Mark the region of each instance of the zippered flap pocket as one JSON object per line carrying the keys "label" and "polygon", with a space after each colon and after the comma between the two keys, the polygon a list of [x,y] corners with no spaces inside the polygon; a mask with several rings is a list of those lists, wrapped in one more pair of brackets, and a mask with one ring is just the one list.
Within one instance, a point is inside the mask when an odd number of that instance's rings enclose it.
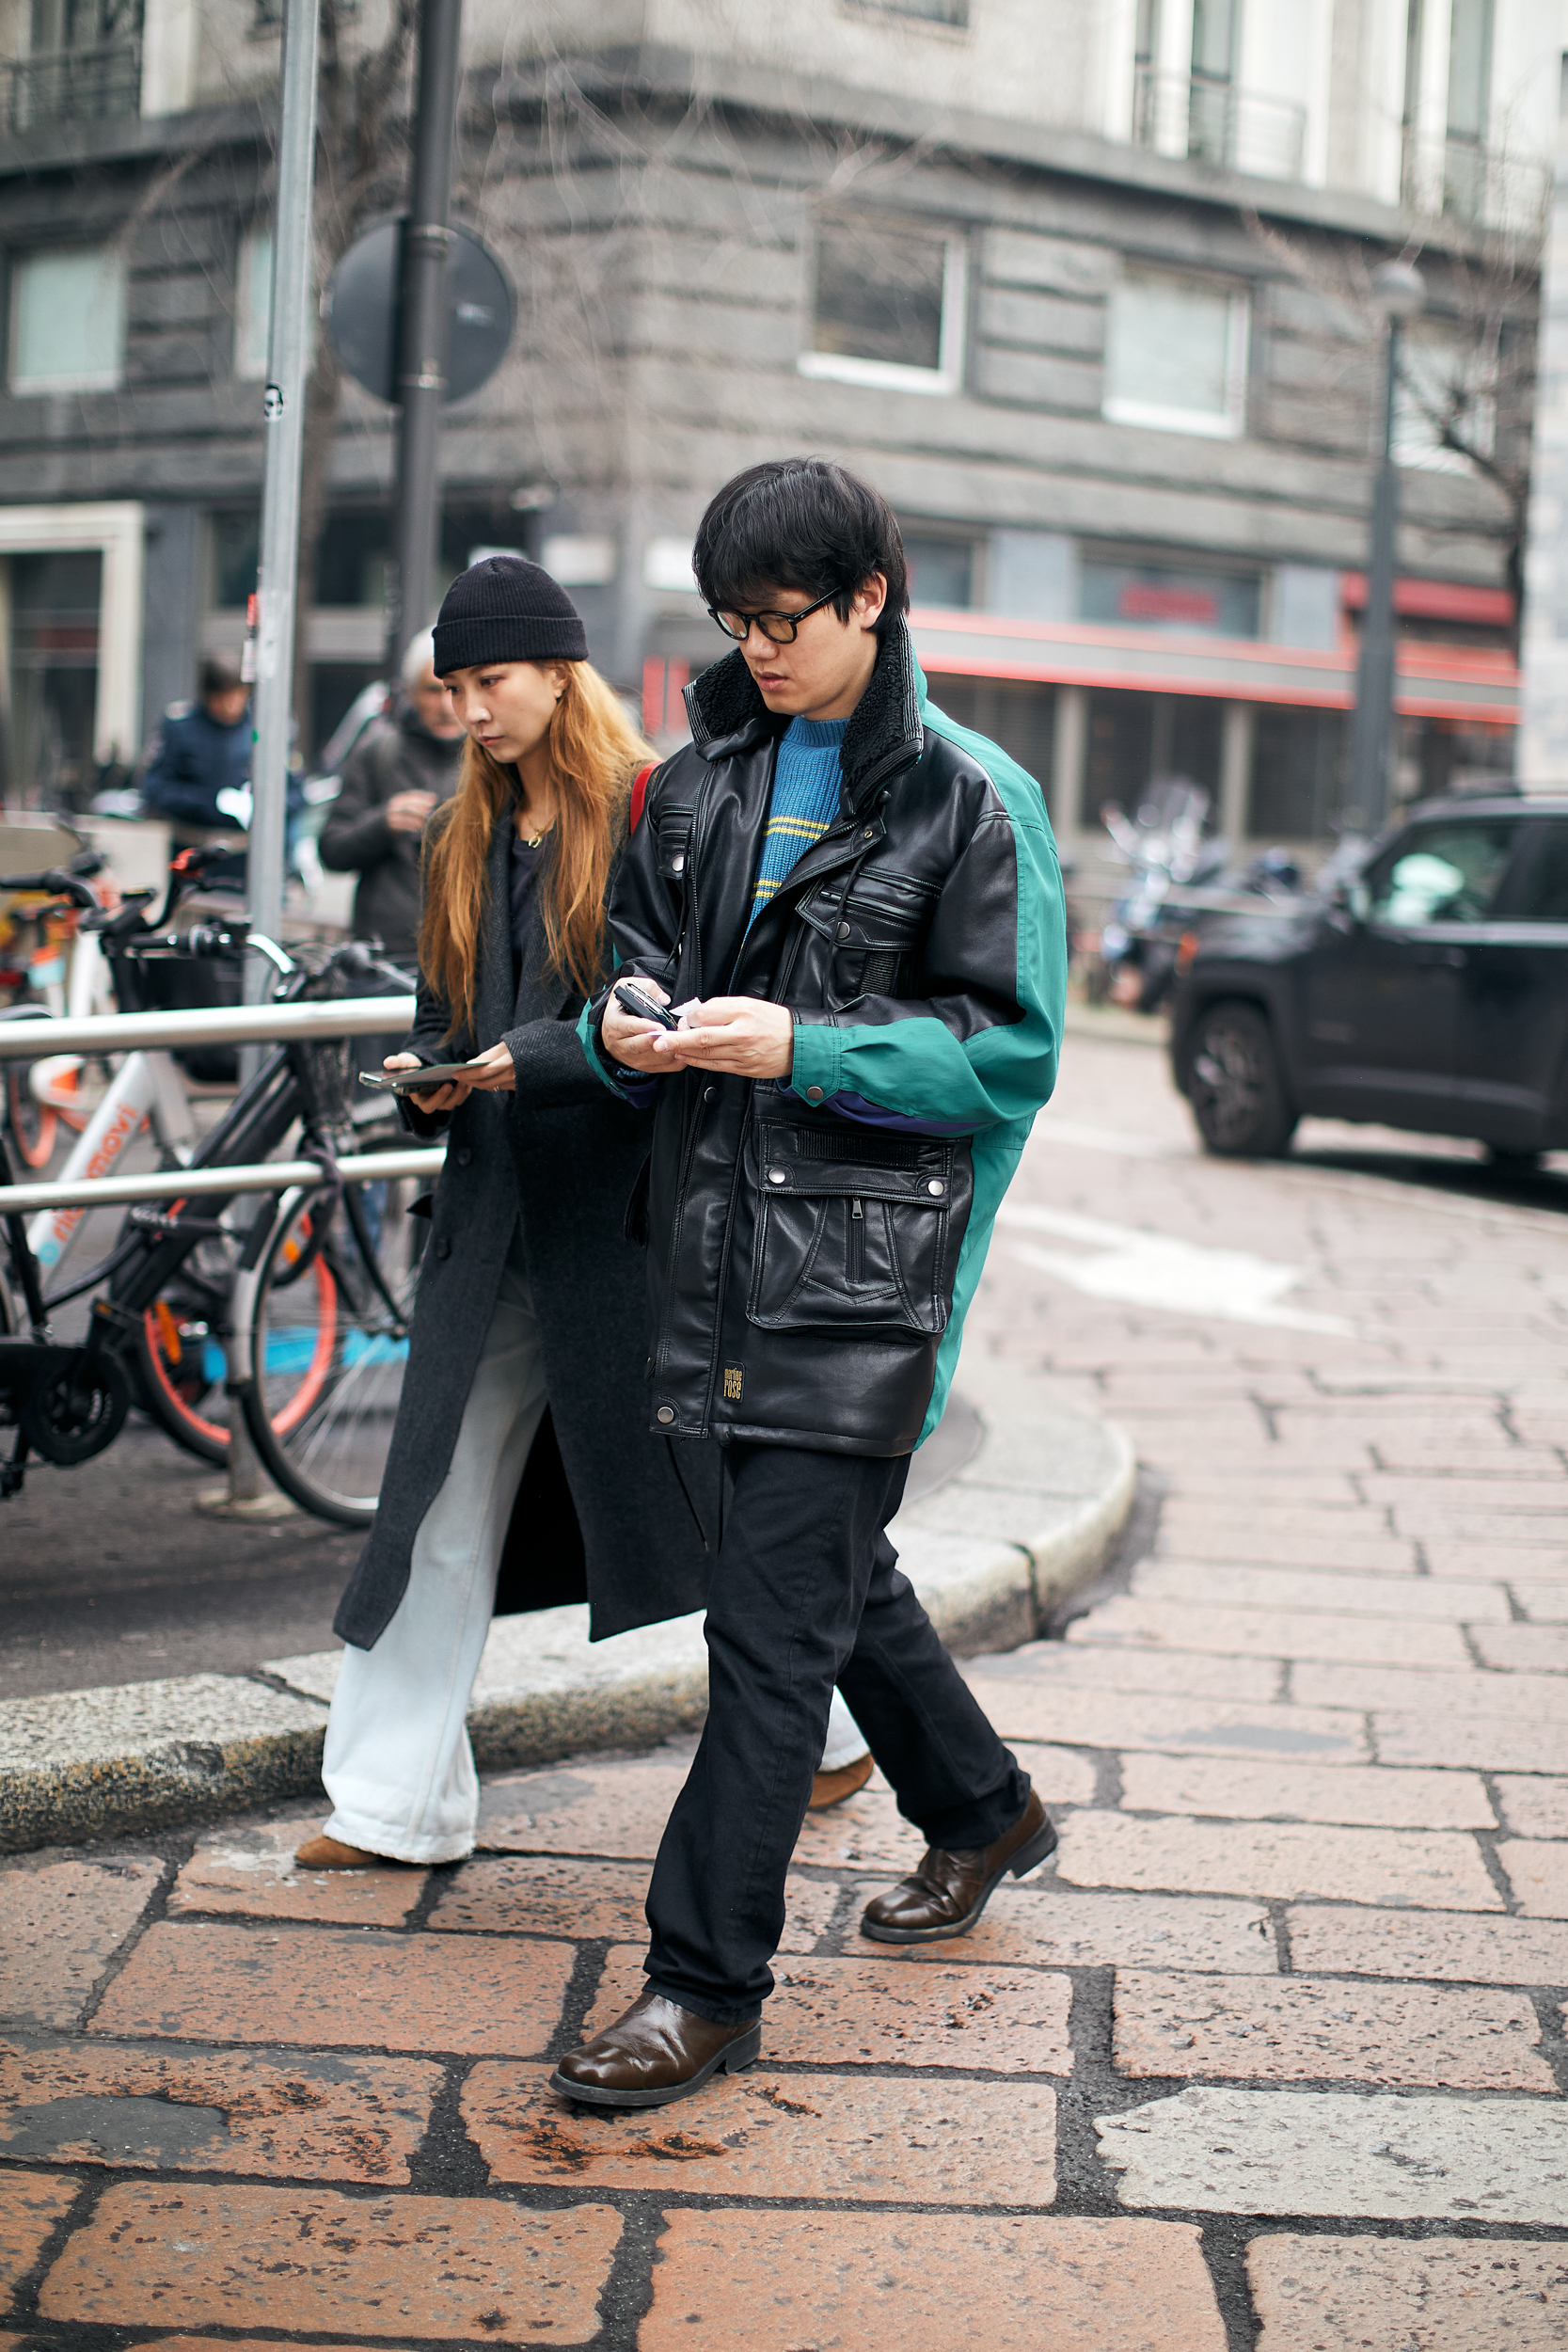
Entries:
{"label": "zippered flap pocket", "polygon": [[752,1148],[760,1150],[748,1320],[763,1328],[941,1333],[948,1318],[955,1144],[945,1139],[891,1138],[862,1131],[767,1123],[757,1132]]}

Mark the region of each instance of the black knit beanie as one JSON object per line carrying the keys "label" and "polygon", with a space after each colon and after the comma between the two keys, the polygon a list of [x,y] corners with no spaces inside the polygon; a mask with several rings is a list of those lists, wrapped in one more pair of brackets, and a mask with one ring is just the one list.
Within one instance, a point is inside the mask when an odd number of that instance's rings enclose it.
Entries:
{"label": "black knit beanie", "polygon": [[546,570],[519,556],[499,555],[484,558],[458,575],[443,600],[434,632],[434,668],[437,676],[488,662],[587,659],[589,648],[582,620],[569,596]]}

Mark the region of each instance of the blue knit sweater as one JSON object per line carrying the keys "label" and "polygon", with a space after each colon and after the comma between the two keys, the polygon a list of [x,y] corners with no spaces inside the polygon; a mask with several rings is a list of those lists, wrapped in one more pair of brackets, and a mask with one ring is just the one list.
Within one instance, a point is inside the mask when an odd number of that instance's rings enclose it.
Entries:
{"label": "blue knit sweater", "polygon": [[826,831],[840,810],[841,748],[848,721],[814,722],[796,716],[779,741],[768,818],[747,929],[784,882],[800,856]]}

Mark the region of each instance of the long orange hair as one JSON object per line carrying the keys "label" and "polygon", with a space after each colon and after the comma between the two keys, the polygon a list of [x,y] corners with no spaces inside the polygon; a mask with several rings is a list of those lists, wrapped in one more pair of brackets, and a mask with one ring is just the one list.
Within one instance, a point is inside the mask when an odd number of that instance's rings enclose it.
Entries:
{"label": "long orange hair", "polygon": [[[566,677],[546,734],[556,804],[550,855],[539,883],[549,966],[587,996],[597,984],[604,950],[604,901],[610,866],[624,834],[632,776],[655,754],[632,725],[612,688],[587,660],[562,663]],[[419,944],[420,963],[451,1012],[450,1037],[473,1028],[480,932],[486,891],[488,853],[497,823],[511,822],[515,798],[515,774],[469,737],[465,745],[459,782],[451,801],[433,819],[424,858],[424,899]]]}

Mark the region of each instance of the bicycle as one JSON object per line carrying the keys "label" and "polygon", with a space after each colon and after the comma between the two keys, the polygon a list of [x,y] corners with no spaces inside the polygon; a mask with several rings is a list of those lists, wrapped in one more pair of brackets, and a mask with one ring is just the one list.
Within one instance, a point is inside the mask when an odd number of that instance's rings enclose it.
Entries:
{"label": "bicycle", "polygon": [[[0,1020],[87,1015],[99,1009],[105,975],[94,938],[81,930],[76,905],[61,903],[57,896],[20,896],[0,912],[0,986],[8,996]],[[55,1067],[10,1059],[5,1065],[0,1112],[24,1164],[36,1171],[48,1166],[62,1121],[79,1134],[87,1118],[80,1095],[81,1063],[72,1057]],[[101,872],[106,861],[101,853],[88,850],[72,858],[66,871],[85,882]]]}
{"label": "bicycle", "polygon": [[[278,1485],[306,1509],[348,1525],[372,1518],[406,1359],[409,1312],[425,1228],[409,1215],[409,1180],[345,1183],[336,1175],[336,1152],[345,1141],[372,1139],[354,1116],[354,1041],[293,1041],[274,1049],[211,1131],[171,1169],[168,1204],[130,1209],[109,1257],[82,1279],[44,1296],[42,1262],[19,1214],[4,1217],[12,1279],[24,1307],[29,1337],[19,1336],[0,1288],[0,1426],[16,1429],[10,1459],[0,1461],[0,1498],[21,1490],[29,1454],[64,1467],[88,1459],[113,1442],[134,1400],[145,1403],[166,1427],[198,1453],[228,1442],[228,1429],[206,1419],[202,1406],[219,1381],[239,1396],[257,1451]],[[145,923],[145,893],[98,922],[117,963],[264,952],[280,971],[279,1001],[408,990],[408,977],[359,942],[337,949],[311,970],[238,922],[160,935]],[[245,1195],[181,1197],[180,1169],[248,1165],[276,1155],[298,1131],[292,1155],[321,1160],[323,1180],[271,1196],[247,1216]],[[51,1311],[104,1284],[78,1347],[55,1341]],[[83,886],[56,869],[37,881],[69,897]],[[4,1137],[0,1136],[0,1181],[13,1181]]]}

